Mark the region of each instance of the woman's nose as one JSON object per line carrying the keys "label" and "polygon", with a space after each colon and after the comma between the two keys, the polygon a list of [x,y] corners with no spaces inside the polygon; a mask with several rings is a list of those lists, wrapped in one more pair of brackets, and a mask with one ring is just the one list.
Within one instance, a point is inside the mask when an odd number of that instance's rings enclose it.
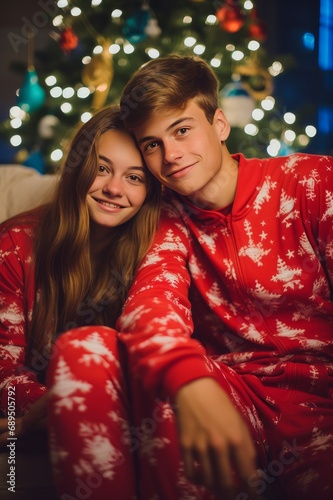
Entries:
{"label": "woman's nose", "polygon": [[115,176],[113,176],[108,179],[105,183],[103,188],[103,192],[108,194],[112,196],[122,196],[123,192],[122,181]]}

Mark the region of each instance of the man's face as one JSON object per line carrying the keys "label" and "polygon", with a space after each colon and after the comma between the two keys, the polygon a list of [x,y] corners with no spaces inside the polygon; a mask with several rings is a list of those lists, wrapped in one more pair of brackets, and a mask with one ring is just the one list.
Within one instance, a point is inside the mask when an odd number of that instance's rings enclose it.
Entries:
{"label": "man's face", "polygon": [[202,203],[202,198],[211,191],[211,183],[216,184],[216,176],[221,175],[222,165],[222,149],[221,142],[227,138],[230,129],[221,110],[216,111],[212,125],[208,121],[203,110],[192,100],[185,109],[169,111],[154,117],[134,131],[139,146],[149,169],[160,182],[180,194],[188,197],[194,201],[200,197]]}

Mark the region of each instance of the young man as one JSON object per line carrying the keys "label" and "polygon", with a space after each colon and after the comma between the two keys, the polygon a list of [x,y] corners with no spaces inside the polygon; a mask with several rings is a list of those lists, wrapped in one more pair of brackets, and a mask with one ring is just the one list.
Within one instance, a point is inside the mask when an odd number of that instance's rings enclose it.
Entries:
{"label": "young man", "polygon": [[[218,81],[210,66],[199,58],[173,55],[151,61],[136,72],[125,88],[121,100],[122,113],[127,126],[132,130],[149,169],[165,187],[165,207],[155,244],[141,266],[118,325],[128,353],[133,382],[135,430],[150,418],[151,429],[140,437],[142,488],[148,493],[142,498],[212,498],[211,490],[220,498],[246,499],[272,495],[279,499],[329,499],[333,490],[333,158],[323,156],[296,154],[289,157],[247,160],[241,154],[231,155],[225,145],[231,128],[218,104]],[[159,399],[169,401],[174,410],[175,422],[170,416],[168,429],[155,417]],[[177,452],[180,445],[182,460]]]}

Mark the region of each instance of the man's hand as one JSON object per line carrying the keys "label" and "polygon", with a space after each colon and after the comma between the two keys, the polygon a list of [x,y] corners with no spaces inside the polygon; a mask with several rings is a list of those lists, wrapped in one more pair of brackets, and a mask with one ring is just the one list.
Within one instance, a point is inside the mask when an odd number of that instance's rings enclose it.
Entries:
{"label": "man's hand", "polygon": [[181,449],[183,456],[185,472],[188,478],[194,482],[204,485],[215,492],[221,499],[235,498],[235,493],[242,491],[248,493],[251,499],[259,498],[250,489],[247,479],[251,476],[256,475],[256,457],[255,450],[249,430],[245,422],[227,395],[213,378],[201,378],[185,385],[176,393],[176,415]]}
{"label": "man's hand", "polygon": [[[46,392],[41,398],[31,405],[29,409],[23,417],[17,417],[15,420],[15,437],[19,437],[27,434],[34,431],[42,430],[46,429],[47,403],[47,399],[48,395]],[[0,418],[0,448],[6,447],[9,435],[8,430],[8,418]]]}

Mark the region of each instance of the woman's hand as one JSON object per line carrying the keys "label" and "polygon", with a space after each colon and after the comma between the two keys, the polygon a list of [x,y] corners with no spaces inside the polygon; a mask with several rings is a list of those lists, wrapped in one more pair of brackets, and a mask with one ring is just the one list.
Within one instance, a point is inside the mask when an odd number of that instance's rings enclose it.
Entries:
{"label": "woman's hand", "polygon": [[30,407],[24,416],[15,418],[15,436],[9,435],[8,428],[8,418],[0,418],[0,448],[4,448],[8,444],[7,439],[10,437],[20,437],[30,433],[31,432],[46,429],[47,405],[47,399],[48,395],[47,393],[42,396],[34,403]]}
{"label": "woman's hand", "polygon": [[224,499],[235,498],[235,493],[240,492],[248,493],[251,499],[259,498],[250,489],[248,478],[256,476],[256,453],[248,427],[242,417],[236,409],[227,395],[213,378],[201,378],[185,385],[176,393],[176,415],[180,442],[184,463],[185,473],[190,480],[203,485],[214,491],[219,497]]}

